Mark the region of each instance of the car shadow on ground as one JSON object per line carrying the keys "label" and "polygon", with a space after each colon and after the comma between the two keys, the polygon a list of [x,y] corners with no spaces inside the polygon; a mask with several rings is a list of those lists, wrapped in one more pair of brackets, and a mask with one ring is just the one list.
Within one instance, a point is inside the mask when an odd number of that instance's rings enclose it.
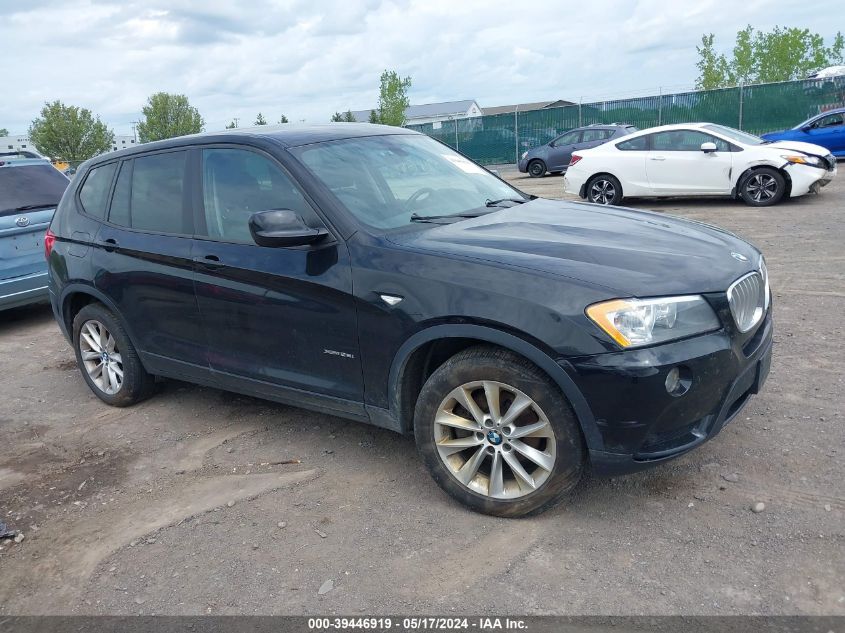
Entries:
{"label": "car shadow on ground", "polygon": [[19,328],[45,324],[54,318],[51,307],[49,303],[40,303],[6,310],[0,312],[0,334],[13,333]]}

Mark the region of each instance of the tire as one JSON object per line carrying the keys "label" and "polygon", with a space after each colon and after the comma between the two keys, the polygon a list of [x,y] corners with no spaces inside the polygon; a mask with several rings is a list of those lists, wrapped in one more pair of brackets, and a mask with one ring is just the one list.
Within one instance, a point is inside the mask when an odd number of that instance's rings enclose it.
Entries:
{"label": "tire", "polygon": [[[92,303],[83,307],[75,317],[73,323],[73,344],[79,369],[90,389],[103,401],[111,406],[122,407],[134,404],[150,396],[154,389],[154,378],[144,370],[136,351],[118,318],[101,303]],[[107,340],[101,343],[102,337]]]}
{"label": "tire", "polygon": [[[523,358],[501,348],[478,346],[458,353],[435,371],[424,384],[416,405],[414,429],[417,446],[425,464],[437,484],[456,500],[478,512],[504,517],[517,517],[540,512],[555,504],[579,482],[586,464],[586,451],[579,425],[571,408],[555,383],[534,365]],[[487,393],[494,394],[500,405],[499,417],[491,410]],[[520,412],[510,419],[509,414],[515,404]],[[494,469],[501,477],[493,477]]]}
{"label": "tire", "polygon": [[527,170],[530,176],[534,178],[540,178],[545,176],[546,172],[546,167],[545,163],[541,160],[536,159],[531,161],[528,165]]}
{"label": "tire", "polygon": [[622,199],[623,194],[621,185],[618,179],[611,175],[607,174],[601,174],[590,179],[585,189],[587,201],[597,204],[612,205],[617,205]]}
{"label": "tire", "polygon": [[786,181],[783,175],[775,168],[764,167],[753,171],[743,178],[739,188],[741,199],[750,206],[759,207],[771,206],[778,203],[783,197],[786,191]]}

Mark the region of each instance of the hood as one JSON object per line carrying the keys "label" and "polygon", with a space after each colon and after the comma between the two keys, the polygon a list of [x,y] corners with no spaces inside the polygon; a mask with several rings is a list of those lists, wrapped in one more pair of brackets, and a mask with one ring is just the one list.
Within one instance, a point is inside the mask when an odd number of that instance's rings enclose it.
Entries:
{"label": "hood", "polygon": [[539,199],[476,218],[388,236],[390,240],[403,247],[485,261],[493,265],[517,267],[574,279],[607,289],[616,297],[640,297],[725,291],[735,279],[757,267],[759,253],[754,247],[727,231],[663,214],[583,203]]}
{"label": "hood", "polygon": [[763,146],[773,149],[782,149],[792,151],[796,151],[823,158],[830,154],[830,150],[814,144],[799,141],[785,140],[779,140]]}

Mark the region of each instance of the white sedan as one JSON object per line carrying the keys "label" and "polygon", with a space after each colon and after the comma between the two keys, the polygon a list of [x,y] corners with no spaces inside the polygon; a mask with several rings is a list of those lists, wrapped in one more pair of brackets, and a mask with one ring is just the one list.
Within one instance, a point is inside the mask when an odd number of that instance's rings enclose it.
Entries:
{"label": "white sedan", "polygon": [[712,123],[694,123],[662,126],[640,131],[594,148],[574,153],[564,178],[564,190],[596,203],[616,205],[625,197],[728,196],[740,198],[751,206],[770,206],[787,197],[796,197],[817,191],[834,177],[837,171],[836,159],[825,147],[795,141],[768,142],[748,133]]}

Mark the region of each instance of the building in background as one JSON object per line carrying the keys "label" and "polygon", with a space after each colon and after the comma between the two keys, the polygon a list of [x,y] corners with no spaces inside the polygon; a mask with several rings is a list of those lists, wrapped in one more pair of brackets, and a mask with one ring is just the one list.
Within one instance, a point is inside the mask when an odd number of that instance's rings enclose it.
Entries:
{"label": "building in background", "polygon": [[120,149],[124,149],[128,147],[132,147],[136,145],[136,141],[134,136],[130,135],[115,135],[112,151],[116,151]]}
{"label": "building in background", "polygon": [[565,100],[556,100],[554,101],[549,101],[526,103],[508,105],[483,108],[483,115],[509,114],[516,112],[524,112],[575,105],[578,105],[573,102]]}
{"label": "building in background", "polygon": [[[405,111],[406,125],[414,125],[430,123],[440,123],[450,120],[470,118],[482,116],[482,110],[474,99],[457,101],[416,105],[410,105]],[[353,115],[358,122],[368,122],[370,117],[370,109],[360,111],[353,111]]]}
{"label": "building in background", "polygon": [[0,153],[11,152],[26,152],[41,156],[41,155],[32,144],[26,135],[12,135],[0,137]]}

